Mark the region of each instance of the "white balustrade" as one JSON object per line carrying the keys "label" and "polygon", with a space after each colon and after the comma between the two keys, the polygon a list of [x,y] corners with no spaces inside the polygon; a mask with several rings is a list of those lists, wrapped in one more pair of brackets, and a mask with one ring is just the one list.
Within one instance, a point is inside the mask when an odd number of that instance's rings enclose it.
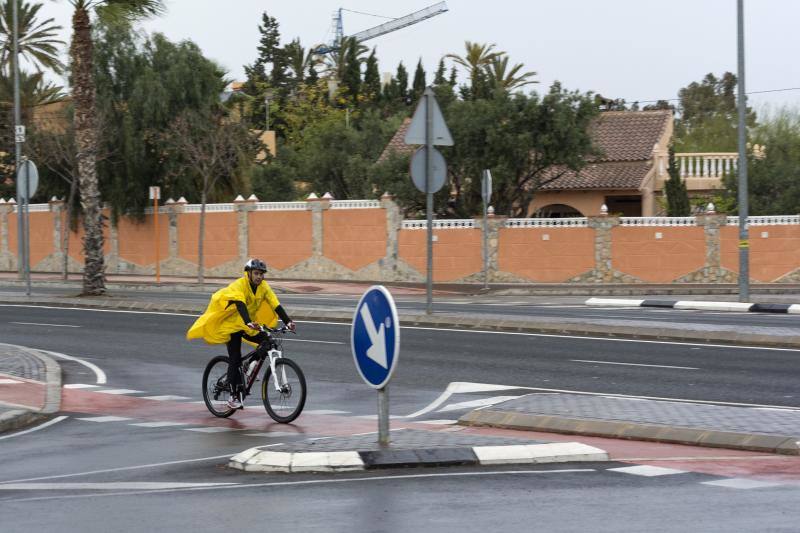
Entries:
{"label": "white balustrade", "polygon": [[626,226],[696,226],[696,219],[692,216],[687,217],[620,217],[620,226]]}
{"label": "white balustrade", "polygon": [[380,201],[374,200],[331,200],[330,205],[331,209],[370,209],[381,208],[381,204]]}
{"label": "white balustrade", "polygon": [[[776,215],[772,216],[749,216],[747,222],[749,226],[782,225],[793,225],[800,224],[800,215]],[[738,226],[739,222],[739,216],[727,216],[726,221],[727,225]]]}
{"label": "white balustrade", "polygon": [[738,160],[738,153],[731,153],[724,152],[720,153],[675,153],[676,163],[679,169],[681,177],[686,178],[720,178],[735,171]]}
{"label": "white balustrade", "polygon": [[[470,229],[475,228],[475,221],[472,219],[449,219],[445,220],[433,220],[433,229]],[[404,220],[402,223],[401,229],[410,230],[426,230],[428,226],[426,220]]]}
{"label": "white balustrade", "polygon": [[[231,212],[235,211],[235,204],[231,203],[221,203],[219,204],[206,204],[206,212]],[[189,213],[200,213],[201,211],[202,204],[189,204],[184,207],[184,212]]]}
{"label": "white balustrade", "polygon": [[302,201],[298,202],[259,202],[255,204],[255,211],[270,211],[293,210],[307,210],[309,203]]}
{"label": "white balustrade", "polygon": [[556,227],[588,227],[588,219],[584,217],[574,217],[572,218],[523,218],[507,219],[504,225],[505,228],[532,228],[547,227],[551,228]]}

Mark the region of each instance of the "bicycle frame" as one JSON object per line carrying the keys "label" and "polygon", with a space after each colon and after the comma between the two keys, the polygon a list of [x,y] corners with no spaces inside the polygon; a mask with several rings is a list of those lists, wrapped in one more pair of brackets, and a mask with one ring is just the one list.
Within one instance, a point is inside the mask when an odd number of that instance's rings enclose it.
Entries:
{"label": "bicycle frame", "polygon": [[[241,370],[244,375],[247,393],[249,395],[252,386],[255,382],[264,363],[268,357],[272,375],[276,376],[275,383],[275,387],[276,391],[280,392],[282,383],[286,382],[285,370],[281,379],[277,379],[276,361],[283,357],[283,351],[277,347],[277,343],[271,334],[273,331],[262,329],[269,336],[267,341],[265,341],[257,348],[242,358],[242,363]],[[256,357],[257,364],[248,377],[247,373],[247,367],[252,362],[254,357]],[[270,347],[264,352],[266,345]]]}

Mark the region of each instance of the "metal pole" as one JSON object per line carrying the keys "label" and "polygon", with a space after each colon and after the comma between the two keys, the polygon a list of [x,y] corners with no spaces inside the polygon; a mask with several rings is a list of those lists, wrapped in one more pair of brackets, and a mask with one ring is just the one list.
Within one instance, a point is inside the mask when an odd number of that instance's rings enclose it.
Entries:
{"label": "metal pole", "polygon": [[433,266],[433,193],[431,192],[433,171],[432,164],[433,140],[433,103],[430,96],[426,94],[424,96],[426,103],[426,198],[427,224],[427,272],[426,293],[427,299],[426,314],[432,314],[432,288]]}
{"label": "metal pole", "polygon": [[488,250],[488,203],[485,197],[483,203],[483,248],[484,270],[484,289],[488,289],[488,271],[489,270],[488,263],[489,263]]}
{"label": "metal pole", "polygon": [[746,141],[745,57],[744,50],[744,0],[737,0],[737,10],[738,76],[738,92],[737,96],[738,112],[738,202],[739,224],[739,302],[745,302],[749,301],[749,263],[748,206],[748,187]]}
{"label": "metal pole", "polygon": [[[16,179],[19,180],[19,172],[22,149],[22,142],[16,132],[17,127],[21,125],[20,97],[19,78],[18,51],[18,6],[16,1],[12,1],[13,67],[14,99],[15,146],[15,163]],[[24,255],[25,251],[24,242],[24,236],[23,203],[20,184],[17,181],[17,196],[16,200],[17,206],[17,215],[16,215],[18,239],[18,252],[17,256],[18,278],[24,280]]]}
{"label": "metal pole", "polygon": [[30,165],[28,163],[27,158],[23,158],[25,189],[25,212],[24,216],[25,220],[24,241],[24,247],[25,251],[24,256],[24,267],[26,283],[26,295],[30,296],[31,294],[30,256],[30,218],[29,214],[30,196],[31,191],[29,169]]}
{"label": "metal pole", "polygon": [[378,441],[380,446],[389,446],[389,410],[388,385],[378,390],[378,429],[379,437]]}
{"label": "metal pole", "polygon": [[160,283],[160,234],[159,229],[158,196],[157,194],[154,194],[154,213],[155,235],[156,236],[155,243],[156,279],[156,284]]}

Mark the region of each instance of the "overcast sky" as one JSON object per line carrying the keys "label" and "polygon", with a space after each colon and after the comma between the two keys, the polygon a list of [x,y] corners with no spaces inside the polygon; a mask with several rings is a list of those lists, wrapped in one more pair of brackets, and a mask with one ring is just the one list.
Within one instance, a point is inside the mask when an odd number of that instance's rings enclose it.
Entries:
{"label": "overcast sky", "polygon": [[[736,72],[736,0],[672,0],[657,2],[638,0],[493,0],[487,3],[473,0],[447,0],[447,13],[364,43],[376,47],[381,72],[393,72],[401,59],[411,73],[421,56],[430,83],[439,58],[448,53],[462,53],[465,41],[494,44],[510,56],[510,63],[523,63],[526,70],[537,71],[542,91],[557,79],[568,89],[598,92],[609,98],[624,98],[629,102],[676,98],[678,89],[708,73]],[[257,28],[264,10],[278,20],[284,43],[298,36],[305,47],[323,42],[330,38],[331,16],[338,7],[395,18],[434,4],[433,0],[384,1],[372,0],[167,0],[167,14],[142,24],[146,32],[160,31],[173,40],[189,39],[197,43],[206,55],[221,64],[233,79],[243,79],[243,65],[254,61],[259,35]],[[800,0],[745,0],[746,62],[746,91],[774,90],[800,87],[800,27]],[[751,95],[751,103],[758,108],[764,104],[800,107],[800,90]],[[348,35],[380,24],[383,19],[344,11],[344,34]],[[68,29],[71,11],[67,2],[44,1],[43,12]]]}

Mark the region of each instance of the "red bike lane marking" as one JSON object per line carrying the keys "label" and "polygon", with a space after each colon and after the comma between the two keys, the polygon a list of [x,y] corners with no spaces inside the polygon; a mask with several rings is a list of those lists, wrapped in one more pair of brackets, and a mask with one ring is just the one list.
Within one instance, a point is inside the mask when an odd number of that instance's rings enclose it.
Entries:
{"label": "red bike lane marking", "polygon": [[492,428],[469,427],[463,431],[480,435],[505,436],[555,442],[578,442],[599,448],[608,452],[610,460],[634,464],[655,466],[724,477],[746,477],[760,480],[785,483],[800,483],[800,456],[782,455],[750,451],[620,439]]}
{"label": "red bike lane marking", "polygon": [[41,382],[4,374],[0,374],[1,379],[10,381],[7,383],[0,383],[0,401],[11,405],[38,410],[44,406],[46,395],[46,384]]}
{"label": "red bike lane marking", "polygon": [[169,421],[201,426],[229,428],[233,430],[297,432],[298,436],[309,435],[327,435],[334,436],[377,431],[377,422],[352,417],[337,415],[321,415],[301,414],[292,424],[283,424],[273,421],[266,412],[260,398],[245,403],[245,409],[235,413],[232,417],[223,419],[213,416],[203,404],[184,402],[162,401],[130,396],[104,394],[100,392],[77,389],[62,389],[62,398],[61,411],[66,412],[98,415],[112,415],[147,421]]}

